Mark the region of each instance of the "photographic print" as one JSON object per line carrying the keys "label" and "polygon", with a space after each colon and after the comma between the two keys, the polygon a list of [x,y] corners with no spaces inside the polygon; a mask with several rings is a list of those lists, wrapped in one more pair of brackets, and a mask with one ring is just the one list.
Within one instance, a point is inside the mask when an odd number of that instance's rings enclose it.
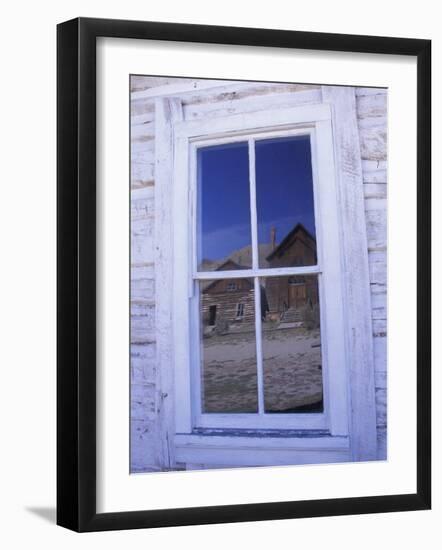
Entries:
{"label": "photographic print", "polygon": [[431,41],[418,39],[136,21],[77,18],[57,26],[57,524],[79,532],[425,510],[431,507]]}
{"label": "photographic print", "polygon": [[131,207],[130,330],[130,473],[335,463],[387,460],[387,89],[312,84],[237,81],[130,75],[130,201]]}

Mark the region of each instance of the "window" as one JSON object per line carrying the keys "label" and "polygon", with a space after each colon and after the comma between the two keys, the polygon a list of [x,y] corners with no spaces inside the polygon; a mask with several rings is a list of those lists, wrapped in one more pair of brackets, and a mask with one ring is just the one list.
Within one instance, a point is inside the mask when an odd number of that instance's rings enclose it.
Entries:
{"label": "window", "polygon": [[238,303],[237,305],[236,318],[238,319],[242,319],[244,316],[244,304],[242,303]]}
{"label": "window", "polygon": [[[318,277],[310,134],[302,130],[284,131],[283,137],[268,138],[264,135],[238,141],[234,139],[215,145],[197,146],[196,228],[197,272],[192,276],[200,306],[200,315],[195,321],[196,333],[199,327],[199,365],[194,365],[194,375],[200,378],[201,395],[200,399],[201,414],[247,413],[256,415],[318,414],[316,425],[323,425],[323,385]],[[215,299],[219,306],[216,333],[206,331],[207,313]],[[244,427],[259,426],[263,419],[243,419]],[[248,330],[237,331],[238,317],[249,322]],[[267,420],[267,425],[283,425],[286,419],[273,417]],[[215,425],[218,419],[209,417],[203,422]],[[213,278],[215,273],[217,278],[206,284],[207,277]],[[305,270],[315,275],[299,275]],[[236,294],[234,300],[228,293],[234,290]],[[237,305],[238,295],[244,302]],[[244,278],[246,270],[251,277]]]}
{"label": "window", "polygon": [[[253,446],[262,440],[267,450],[282,446],[269,432],[287,436],[285,445],[293,452],[303,452],[315,446],[315,452],[332,452],[340,460],[349,449],[350,422],[348,403],[350,382],[344,290],[347,275],[343,269],[347,241],[340,222],[339,183],[335,170],[335,146],[330,105],[319,104],[301,107],[227,116],[218,119],[175,122],[174,127],[173,290],[175,418],[174,422],[175,444],[183,461],[198,463],[198,457],[188,454],[218,444],[216,434],[223,432],[222,445],[230,445],[239,452],[249,445],[247,437],[238,434],[254,434]],[[203,462],[211,463],[207,452]]]}

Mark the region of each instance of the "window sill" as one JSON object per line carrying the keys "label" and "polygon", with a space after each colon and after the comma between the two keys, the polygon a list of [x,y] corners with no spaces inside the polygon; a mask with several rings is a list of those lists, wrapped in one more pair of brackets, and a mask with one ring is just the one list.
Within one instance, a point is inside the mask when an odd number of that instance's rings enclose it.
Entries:
{"label": "window sill", "polygon": [[256,433],[245,435],[230,431],[224,434],[210,432],[193,434],[176,434],[175,439],[175,452],[176,462],[185,464],[189,469],[211,467],[232,467],[290,465],[347,462],[351,460],[349,438],[341,436],[332,436],[323,432],[313,432],[299,433],[282,431],[271,435]]}

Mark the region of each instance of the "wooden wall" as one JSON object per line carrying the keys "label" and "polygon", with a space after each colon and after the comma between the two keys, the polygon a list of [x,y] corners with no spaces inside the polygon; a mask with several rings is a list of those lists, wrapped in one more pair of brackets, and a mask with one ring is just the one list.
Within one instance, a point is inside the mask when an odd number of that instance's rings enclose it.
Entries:
{"label": "wooden wall", "polygon": [[365,207],[368,243],[374,343],[375,377],[377,412],[378,454],[379,458],[386,458],[387,394],[387,103],[388,95],[386,90],[358,88],[356,92],[357,111],[363,169]]}
{"label": "wooden wall", "polygon": [[[152,88],[176,84],[180,81],[188,83],[187,79],[132,77],[131,108],[131,302],[131,433],[132,441],[131,464],[132,471],[154,471],[162,468],[162,444],[160,434],[160,420],[163,398],[156,346],[155,317],[155,178],[155,104],[149,92]],[[386,337],[387,261],[386,256],[387,234],[386,225],[387,203],[387,95],[384,90],[358,88],[356,92],[357,109],[364,180],[365,207],[369,254],[376,379],[376,391],[379,458],[386,458]],[[252,112],[262,109],[322,102],[321,87],[313,85],[240,83],[232,90],[231,82],[226,90],[221,87],[210,91],[199,90],[198,85],[205,81],[191,80],[196,90],[182,98],[184,120],[189,120],[222,116],[229,114]]]}

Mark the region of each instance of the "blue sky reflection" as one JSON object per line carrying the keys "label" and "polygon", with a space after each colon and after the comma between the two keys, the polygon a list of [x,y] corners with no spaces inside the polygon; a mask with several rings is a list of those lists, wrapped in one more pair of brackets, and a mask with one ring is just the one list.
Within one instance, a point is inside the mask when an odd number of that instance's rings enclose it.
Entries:
{"label": "blue sky reflection", "polygon": [[[251,267],[251,237],[248,146],[246,142],[199,148],[197,161],[198,183],[198,261],[199,269],[209,270],[216,269],[221,261],[229,258],[245,267]],[[315,230],[310,140],[308,136],[295,136],[286,138],[260,140],[255,143],[258,240],[262,259],[283,240],[299,222],[315,237]]]}

